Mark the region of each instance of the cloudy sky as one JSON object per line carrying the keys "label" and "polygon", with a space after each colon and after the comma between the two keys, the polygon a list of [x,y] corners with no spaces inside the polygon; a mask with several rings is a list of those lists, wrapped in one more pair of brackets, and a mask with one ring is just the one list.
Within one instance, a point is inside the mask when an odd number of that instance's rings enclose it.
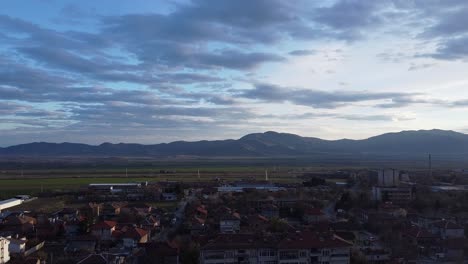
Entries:
{"label": "cloudy sky", "polygon": [[272,130],[330,139],[345,138],[363,138],[386,132],[413,129],[449,129],[468,132],[468,2],[464,0],[398,0],[366,1],[350,0],[320,1],[232,0],[156,1],[137,0],[127,1],[104,0],[100,1],[19,0],[0,2],[0,146],[36,141],[100,143],[109,142],[157,143],[183,139],[188,140],[236,138],[248,133]]}

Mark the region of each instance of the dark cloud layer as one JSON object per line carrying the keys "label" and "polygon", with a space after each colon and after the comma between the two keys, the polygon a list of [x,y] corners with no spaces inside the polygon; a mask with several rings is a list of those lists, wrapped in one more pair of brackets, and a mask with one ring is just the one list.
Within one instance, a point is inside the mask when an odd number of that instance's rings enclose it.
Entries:
{"label": "dark cloud layer", "polygon": [[272,102],[281,103],[285,102],[317,108],[333,108],[360,102],[382,100],[404,100],[413,96],[415,94],[405,93],[375,92],[364,91],[360,92],[338,91],[327,91],[310,89],[296,88],[288,88],[265,84],[257,84],[254,89],[244,91],[241,95],[246,98],[260,100],[267,102]]}

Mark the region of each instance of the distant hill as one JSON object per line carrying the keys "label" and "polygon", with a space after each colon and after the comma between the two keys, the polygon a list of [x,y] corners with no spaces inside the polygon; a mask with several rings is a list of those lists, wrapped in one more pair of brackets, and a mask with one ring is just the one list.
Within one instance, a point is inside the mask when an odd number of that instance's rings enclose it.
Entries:
{"label": "distant hill", "polygon": [[341,155],[346,154],[355,155],[359,154],[372,155],[426,155],[427,153],[453,155],[468,154],[468,135],[452,131],[438,130],[421,130],[417,131],[404,131],[396,133],[389,133],[361,140],[326,140],[310,137],[303,137],[292,134],[272,132],[250,134],[236,140],[199,141],[195,142],[175,141],[177,142],[149,145],[121,143],[117,144],[105,143],[96,146],[92,145],[72,143],[47,143],[41,142],[17,145],[4,148],[0,148],[0,155],[6,156],[118,156],[137,157],[141,156],[162,157],[192,156],[207,157],[280,157],[313,156],[322,154],[333,155]]}

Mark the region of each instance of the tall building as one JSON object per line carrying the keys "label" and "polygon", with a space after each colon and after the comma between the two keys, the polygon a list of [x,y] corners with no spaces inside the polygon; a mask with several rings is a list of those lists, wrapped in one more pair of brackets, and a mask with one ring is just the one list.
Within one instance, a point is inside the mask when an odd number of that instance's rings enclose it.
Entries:
{"label": "tall building", "polygon": [[412,189],[410,187],[400,186],[400,171],[396,169],[382,169],[378,171],[378,177],[377,186],[372,187],[372,192],[373,200],[378,201],[389,201],[395,204],[404,205],[411,201],[413,197],[412,193]]}
{"label": "tall building", "polygon": [[385,187],[399,186],[400,180],[400,171],[395,169],[382,169],[378,171],[378,186]]}

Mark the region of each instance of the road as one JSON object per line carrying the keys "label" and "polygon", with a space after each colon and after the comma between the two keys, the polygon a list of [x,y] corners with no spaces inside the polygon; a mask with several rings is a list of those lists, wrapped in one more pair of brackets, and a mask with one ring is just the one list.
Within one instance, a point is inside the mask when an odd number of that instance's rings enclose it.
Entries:
{"label": "road", "polygon": [[195,200],[195,196],[193,194],[191,195],[183,198],[179,203],[177,209],[174,213],[174,218],[175,220],[174,225],[173,223],[171,227],[164,228],[154,239],[155,241],[162,242],[167,241],[168,237],[169,234],[177,230],[183,222],[185,215],[185,209],[188,203],[193,202],[191,201]]}

